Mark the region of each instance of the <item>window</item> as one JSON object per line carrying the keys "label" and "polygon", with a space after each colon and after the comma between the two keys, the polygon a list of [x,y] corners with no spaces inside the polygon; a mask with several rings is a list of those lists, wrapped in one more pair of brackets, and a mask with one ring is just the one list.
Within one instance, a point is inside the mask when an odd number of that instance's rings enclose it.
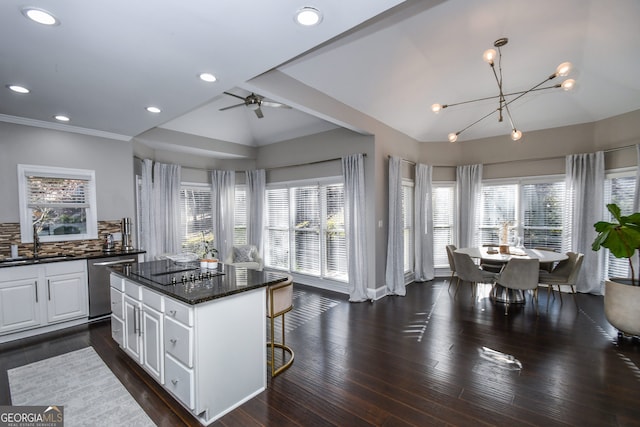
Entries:
{"label": "window", "polygon": [[343,281],[347,281],[347,244],[344,221],[344,192],[342,183],[327,183],[329,184],[291,185],[287,188],[268,188],[266,192],[266,203],[265,262],[266,266],[318,277],[328,278]]}
{"label": "window", "polygon": [[[634,211],[634,197],[636,182],[635,171],[625,171],[621,172],[608,174],[605,180],[605,203],[615,203],[620,207],[622,215],[631,215]],[[630,277],[629,265],[627,259],[616,258],[607,250],[607,254],[605,264],[605,277]],[[612,219],[608,210],[606,213],[611,221]]]}
{"label": "window", "polygon": [[97,238],[96,194],[95,189],[95,172],[91,170],[86,170],[26,165],[18,165],[18,174],[20,213],[21,239],[23,243],[33,242],[34,226],[42,242],[55,242],[59,241],[93,239]]}
{"label": "window", "polygon": [[287,188],[266,189],[266,209],[265,216],[266,230],[265,241],[267,250],[265,254],[265,265],[278,269],[289,270],[289,219],[290,215],[289,202],[289,192]]}
{"label": "window", "polygon": [[511,222],[510,244],[516,243],[518,238],[523,239],[520,243],[527,247],[548,247],[561,251],[562,243],[564,208],[564,194],[565,190],[564,179],[560,177],[550,177],[546,178],[522,179],[510,182],[483,183],[480,212],[480,244],[499,244],[499,227],[505,222]]}
{"label": "window", "polygon": [[[211,190],[209,185],[199,184],[182,184],[180,192],[181,232],[181,246],[184,252],[193,252],[198,253],[200,250],[200,245],[204,234],[204,238],[209,241],[213,238],[213,224]],[[212,245],[215,249],[215,240]]]}
{"label": "window", "polygon": [[413,193],[414,187],[413,182],[404,179],[401,186],[402,188],[402,209],[403,231],[404,257],[404,270],[405,274],[410,273],[414,271],[414,243],[413,220],[414,213],[413,202]]}
{"label": "window", "polygon": [[245,186],[236,186],[235,191],[234,225],[234,245],[237,246],[247,244],[247,211],[246,188]]}
{"label": "window", "polygon": [[499,244],[499,229],[503,223],[508,222],[515,226],[516,218],[516,206],[517,192],[518,188],[516,184],[483,184],[482,189],[481,200],[479,212],[480,216],[480,221],[479,238],[480,244]]}
{"label": "window", "polygon": [[434,267],[449,267],[446,251],[446,246],[455,242],[454,230],[455,218],[455,183],[441,183],[437,184],[433,183],[432,188],[433,234]]}
{"label": "window", "polygon": [[523,243],[525,247],[549,247],[561,251],[562,247],[563,215],[564,196],[565,186],[563,181],[522,185],[522,205],[524,214],[522,228]]}

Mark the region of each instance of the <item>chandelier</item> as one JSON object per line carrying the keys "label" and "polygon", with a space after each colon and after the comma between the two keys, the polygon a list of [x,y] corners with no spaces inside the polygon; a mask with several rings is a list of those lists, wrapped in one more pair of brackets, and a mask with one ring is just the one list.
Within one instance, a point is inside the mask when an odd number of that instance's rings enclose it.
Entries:
{"label": "chandelier", "polygon": [[[472,100],[449,104],[433,104],[431,108],[434,113],[438,113],[442,110],[449,107],[481,101],[493,99],[498,99],[498,107],[462,129],[456,132],[449,133],[448,140],[453,143],[457,140],[459,135],[471,127],[490,116],[498,112],[498,122],[502,122],[505,114],[509,121],[511,128],[511,139],[515,141],[520,140],[522,136],[522,132],[516,128],[511,114],[509,109],[509,105],[527,94],[532,92],[550,89],[561,88],[566,91],[571,90],[575,85],[575,79],[567,79],[560,83],[549,86],[543,86],[545,83],[558,77],[564,77],[568,75],[573,65],[569,62],[563,62],[557,67],[555,72],[541,82],[526,91],[507,93],[503,93],[501,60],[502,56],[501,51],[501,47],[505,46],[508,42],[508,38],[500,38],[493,43],[497,50],[493,49],[486,50],[483,55],[483,60],[489,64],[496,80],[499,92],[497,96],[491,96]],[[496,72],[495,61],[497,57],[498,63],[498,69]]]}

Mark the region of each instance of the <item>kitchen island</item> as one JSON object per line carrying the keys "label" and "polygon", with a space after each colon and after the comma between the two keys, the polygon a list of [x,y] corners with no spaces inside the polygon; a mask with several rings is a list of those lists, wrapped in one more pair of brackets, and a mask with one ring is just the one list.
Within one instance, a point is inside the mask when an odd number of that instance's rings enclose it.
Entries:
{"label": "kitchen island", "polygon": [[222,264],[215,270],[201,270],[198,263],[177,263],[167,260],[114,267],[111,274],[112,336],[123,350],[139,364],[203,424],[207,425],[266,389],[266,286],[287,280],[287,275],[239,268]]}

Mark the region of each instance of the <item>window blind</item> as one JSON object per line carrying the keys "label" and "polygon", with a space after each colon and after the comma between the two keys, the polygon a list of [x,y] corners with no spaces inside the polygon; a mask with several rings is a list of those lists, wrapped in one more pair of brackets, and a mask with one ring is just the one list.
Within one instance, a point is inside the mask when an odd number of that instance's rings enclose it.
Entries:
{"label": "window blind", "polygon": [[414,212],[413,205],[413,183],[403,182],[402,185],[402,209],[403,227],[404,261],[404,273],[414,272],[414,244],[413,221]]}
{"label": "window blind", "polygon": [[182,247],[183,251],[199,253],[204,232],[204,238],[209,241],[213,240],[211,247],[215,248],[216,244],[214,239],[213,232],[212,198],[209,186],[182,185],[180,193],[181,225],[181,235]]}
{"label": "window blind", "polygon": [[434,267],[449,267],[446,246],[454,242],[454,237],[453,232],[454,228],[455,196],[454,186],[450,185],[442,186],[434,185],[432,189],[433,234],[434,256]]}
{"label": "window blind", "polygon": [[322,204],[326,210],[325,216],[324,237],[324,243],[325,247],[323,252],[325,257],[324,268],[324,276],[344,280],[348,277],[347,252],[347,243],[345,225],[345,211],[344,188],[343,184],[337,184],[324,187]]}
{"label": "window blind", "polygon": [[49,177],[27,176],[27,193],[28,207],[33,209],[38,208],[86,208],[90,206],[88,202],[90,189],[88,179],[74,179]]}
{"label": "window blind", "polygon": [[480,244],[499,244],[499,229],[502,224],[507,221],[515,224],[516,220],[516,212],[517,184],[508,184],[504,185],[483,185],[481,198],[480,221]]}
{"label": "window blind", "polygon": [[527,247],[548,247],[562,251],[563,215],[565,185],[562,181],[544,183],[528,184],[522,185],[522,201],[524,217],[523,224],[523,244]]}
{"label": "window blind", "polygon": [[290,214],[289,203],[289,192],[287,188],[266,189],[266,206],[265,219],[266,227],[265,244],[266,242],[265,264],[271,267],[289,270],[289,218]]}
{"label": "window blind", "polygon": [[[620,207],[622,215],[629,215],[633,213],[634,209],[633,205],[636,182],[635,176],[630,175],[628,176],[621,176],[609,178],[605,180],[605,197],[606,203],[615,203]],[[607,250],[606,266],[605,271],[607,277],[630,277],[630,270],[627,258],[616,258]],[[608,219],[612,220],[610,213],[607,211]]]}
{"label": "window blind", "polygon": [[319,186],[307,186],[292,189],[292,197],[294,209],[294,258],[293,271],[315,275],[320,275],[320,214]]}
{"label": "window blind", "polygon": [[236,186],[235,191],[234,225],[234,245],[243,245],[247,244],[247,213],[246,188],[243,186]]}

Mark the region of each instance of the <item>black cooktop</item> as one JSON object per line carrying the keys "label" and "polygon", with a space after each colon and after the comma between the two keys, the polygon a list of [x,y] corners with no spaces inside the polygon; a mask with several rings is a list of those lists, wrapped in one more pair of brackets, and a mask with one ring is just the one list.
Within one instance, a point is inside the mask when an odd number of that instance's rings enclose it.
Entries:
{"label": "black cooktop", "polygon": [[166,260],[161,262],[149,262],[134,264],[131,268],[130,274],[147,280],[163,286],[167,286],[182,283],[201,281],[224,274],[221,270],[200,269],[199,262],[178,263],[170,260]]}

